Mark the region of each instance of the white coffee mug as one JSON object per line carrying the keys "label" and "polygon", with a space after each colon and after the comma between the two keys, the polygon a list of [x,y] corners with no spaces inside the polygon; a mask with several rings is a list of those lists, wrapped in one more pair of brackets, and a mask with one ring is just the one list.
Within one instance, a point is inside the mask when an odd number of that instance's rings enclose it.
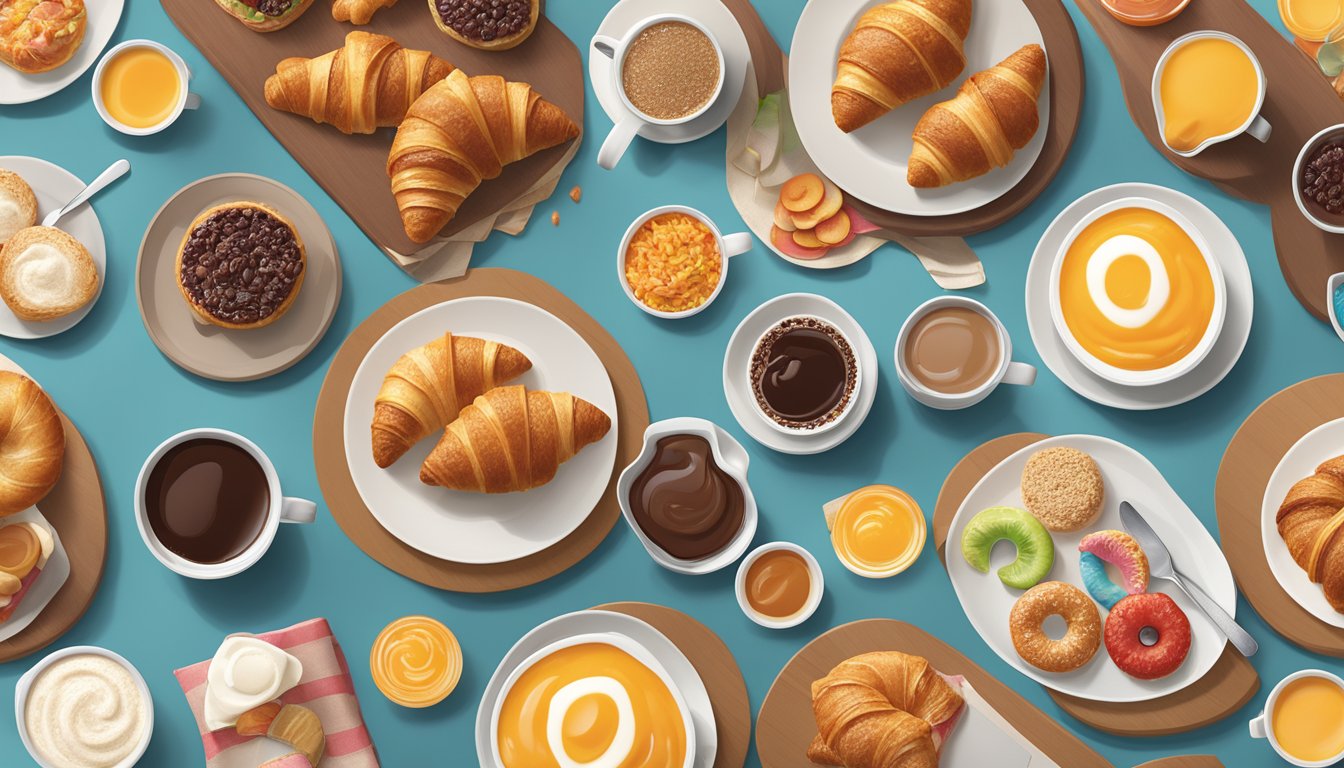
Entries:
{"label": "white coffee mug", "polygon": [[[136,136],[152,135],[163,130],[175,122],[184,110],[194,110],[200,107],[201,98],[198,94],[190,92],[188,88],[193,75],[186,63],[177,53],[160,43],[146,39],[133,39],[121,43],[108,50],[101,58],[95,69],[92,81],[92,97],[94,105],[99,115],[107,125],[124,134]],[[177,74],[180,86],[177,104],[167,118],[156,125],[143,128],[128,126],[112,117],[107,110],[102,97],[102,83],[106,65],[122,52],[131,48],[149,48],[162,54],[172,63]]]}
{"label": "white coffee mug", "polygon": [[[648,125],[660,125],[667,126],[685,124],[703,115],[717,100],[722,92],[725,76],[725,61],[720,42],[705,25],[687,16],[669,13],[650,16],[634,26],[619,40],[602,35],[595,36],[591,42],[595,49],[603,48],[614,52],[612,68],[615,89],[628,113],[615,124],[598,151],[598,165],[607,170],[614,168],[628,148],[641,127]],[[630,100],[623,86],[623,69],[625,57],[630,45],[643,31],[656,24],[670,21],[685,23],[702,32],[710,42],[717,58],[719,76],[712,94],[696,112],[674,119],[659,119],[641,112]]]}
{"label": "white coffee mug", "polygon": [[[272,545],[280,523],[312,523],[316,515],[316,503],[305,499],[283,496],[275,467],[265,453],[254,443],[241,435],[227,430],[212,428],[197,428],[178,433],[161,443],[144,462],[137,479],[135,493],[136,523],[145,546],[163,565],[182,576],[205,580],[220,579],[238,574],[255,564]],[[263,527],[255,540],[238,556],[220,563],[198,563],[172,552],[155,536],[148,519],[145,496],[150,474],[167,452],[178,445],[197,439],[215,439],[238,446],[248,453],[261,468],[267,481],[269,502]]]}
{"label": "white coffee mug", "polygon": [[1152,81],[1152,96],[1159,132],[1165,123],[1161,92],[1161,78],[1167,63],[1173,53],[1186,44],[1199,39],[1219,39],[1232,43],[1242,50],[1252,63],[1257,77],[1258,94],[1255,106],[1251,113],[1237,129],[1219,136],[1210,137],[1191,150],[1178,150],[1167,144],[1165,132],[1161,133],[1163,142],[1169,151],[1183,157],[1194,157],[1208,147],[1246,133],[1262,143],[1268,142],[1273,127],[1261,114],[1267,89],[1266,77],[1260,62],[1248,46],[1237,37],[1218,31],[1195,31],[1187,34],[1173,41],[1163,53],[1155,68]]}
{"label": "white coffee mug", "polygon": [[1272,727],[1272,716],[1280,695],[1289,684],[1302,678],[1313,677],[1323,678],[1344,689],[1344,679],[1327,671],[1316,669],[1308,669],[1291,674],[1279,682],[1272,690],[1266,700],[1263,712],[1249,722],[1250,736],[1255,739],[1266,739],[1278,755],[1289,763],[1300,768],[1324,768],[1344,760],[1344,750],[1328,758],[1314,761],[1302,760],[1290,754],[1280,745]]}
{"label": "white coffee mug", "polygon": [[[939,296],[925,302],[912,311],[901,327],[895,347],[895,360],[898,377],[908,394],[918,402],[937,409],[948,410],[967,408],[982,401],[1000,384],[1027,386],[1034,384],[1037,372],[1034,366],[1024,363],[1012,361],[1012,344],[1007,329],[995,314],[981,302],[961,296]],[[999,344],[999,366],[991,377],[976,388],[966,392],[952,394],[936,391],[921,384],[908,369],[904,354],[910,333],[917,322],[931,312],[944,307],[955,307],[973,310],[991,322],[995,329]]]}
{"label": "white coffee mug", "polygon": [[[616,266],[618,279],[630,301],[649,314],[666,319],[680,319],[694,315],[704,310],[718,297],[727,279],[731,257],[745,253],[751,249],[753,243],[752,236],[746,232],[722,234],[718,227],[707,215],[696,209],[686,206],[668,205],[654,208],[637,217],[627,229],[620,243],[616,256]],[[719,281],[707,299],[696,307],[674,312],[662,311],[649,306],[637,297],[626,276],[625,262],[630,243],[638,229],[651,219],[669,213],[681,213],[696,219],[706,226],[714,236],[721,258]]]}

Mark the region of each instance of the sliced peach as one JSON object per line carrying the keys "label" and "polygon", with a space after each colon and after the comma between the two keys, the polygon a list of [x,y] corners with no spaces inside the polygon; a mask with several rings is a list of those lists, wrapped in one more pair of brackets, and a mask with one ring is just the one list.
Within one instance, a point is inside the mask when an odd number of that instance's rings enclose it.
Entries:
{"label": "sliced peach", "polygon": [[792,213],[792,219],[796,228],[801,229],[815,228],[820,222],[832,217],[843,207],[844,199],[842,191],[835,185],[828,180],[824,180],[825,193],[822,200],[815,206],[807,211],[799,213]]}
{"label": "sliced peach", "polygon": [[801,212],[809,210],[822,201],[825,193],[825,187],[821,178],[815,174],[807,173],[792,177],[782,185],[780,193],[780,200],[785,208],[792,212]]}
{"label": "sliced peach", "polygon": [[848,215],[841,209],[833,215],[816,226],[814,233],[818,240],[828,245],[834,245],[844,240],[849,234],[851,230],[851,225]]}
{"label": "sliced peach", "polygon": [[772,227],[771,234],[771,241],[775,248],[781,253],[792,258],[807,260],[817,259],[823,257],[828,252],[828,248],[806,248],[797,244],[789,233],[777,227]]}
{"label": "sliced peach", "polygon": [[797,228],[793,222],[789,211],[783,206],[782,202],[776,204],[774,211],[773,220],[774,226],[787,232],[792,232]]}
{"label": "sliced peach", "polygon": [[795,243],[806,248],[825,248],[829,247],[826,243],[817,238],[813,230],[798,230],[792,233],[792,237]]}

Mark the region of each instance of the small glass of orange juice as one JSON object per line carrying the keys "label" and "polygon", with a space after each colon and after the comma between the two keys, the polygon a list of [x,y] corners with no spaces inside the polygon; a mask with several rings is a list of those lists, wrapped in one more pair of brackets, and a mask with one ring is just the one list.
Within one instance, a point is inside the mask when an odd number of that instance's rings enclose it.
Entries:
{"label": "small glass of orange juice", "polygon": [[130,40],[117,45],[105,54],[95,70],[92,87],[94,104],[100,116],[112,128],[129,135],[149,135],[160,131],[172,124],[184,110],[198,108],[201,98],[186,89],[192,74],[181,57],[166,46],[150,40]]}

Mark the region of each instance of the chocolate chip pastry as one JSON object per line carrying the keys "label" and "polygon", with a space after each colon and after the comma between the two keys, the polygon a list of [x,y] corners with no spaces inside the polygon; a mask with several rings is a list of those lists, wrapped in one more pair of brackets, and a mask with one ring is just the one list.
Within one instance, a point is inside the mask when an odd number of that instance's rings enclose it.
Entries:
{"label": "chocolate chip pastry", "polygon": [[176,267],[181,292],[194,314],[203,322],[230,329],[248,329],[264,327],[278,319],[288,310],[299,293],[306,270],[306,252],[301,238],[292,223],[276,210],[260,203],[241,201],[214,206],[204,211],[193,220],[178,251]]}
{"label": "chocolate chip pastry", "polygon": [[539,0],[428,0],[434,21],[441,30],[459,42],[483,50],[507,50],[520,44],[531,35],[541,14]]}

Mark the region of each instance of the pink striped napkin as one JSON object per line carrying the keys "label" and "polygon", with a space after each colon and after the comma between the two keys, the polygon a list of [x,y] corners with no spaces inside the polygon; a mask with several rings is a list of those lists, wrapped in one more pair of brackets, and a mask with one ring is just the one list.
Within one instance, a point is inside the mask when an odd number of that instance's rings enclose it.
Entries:
{"label": "pink striped napkin", "polygon": [[[317,618],[283,629],[254,636],[296,656],[303,665],[303,675],[298,686],[281,697],[282,703],[303,705],[314,711],[322,722],[326,733],[326,750],[320,768],[380,768],[377,752],[363,719],[345,657],[326,619]],[[255,768],[260,762],[253,741],[259,737],[243,737],[231,729],[209,732],[204,724],[203,712],[207,673],[211,661],[206,660],[178,670],[174,673],[187,698],[202,738],[207,768]],[[296,765],[304,765],[307,761],[300,757]]]}

